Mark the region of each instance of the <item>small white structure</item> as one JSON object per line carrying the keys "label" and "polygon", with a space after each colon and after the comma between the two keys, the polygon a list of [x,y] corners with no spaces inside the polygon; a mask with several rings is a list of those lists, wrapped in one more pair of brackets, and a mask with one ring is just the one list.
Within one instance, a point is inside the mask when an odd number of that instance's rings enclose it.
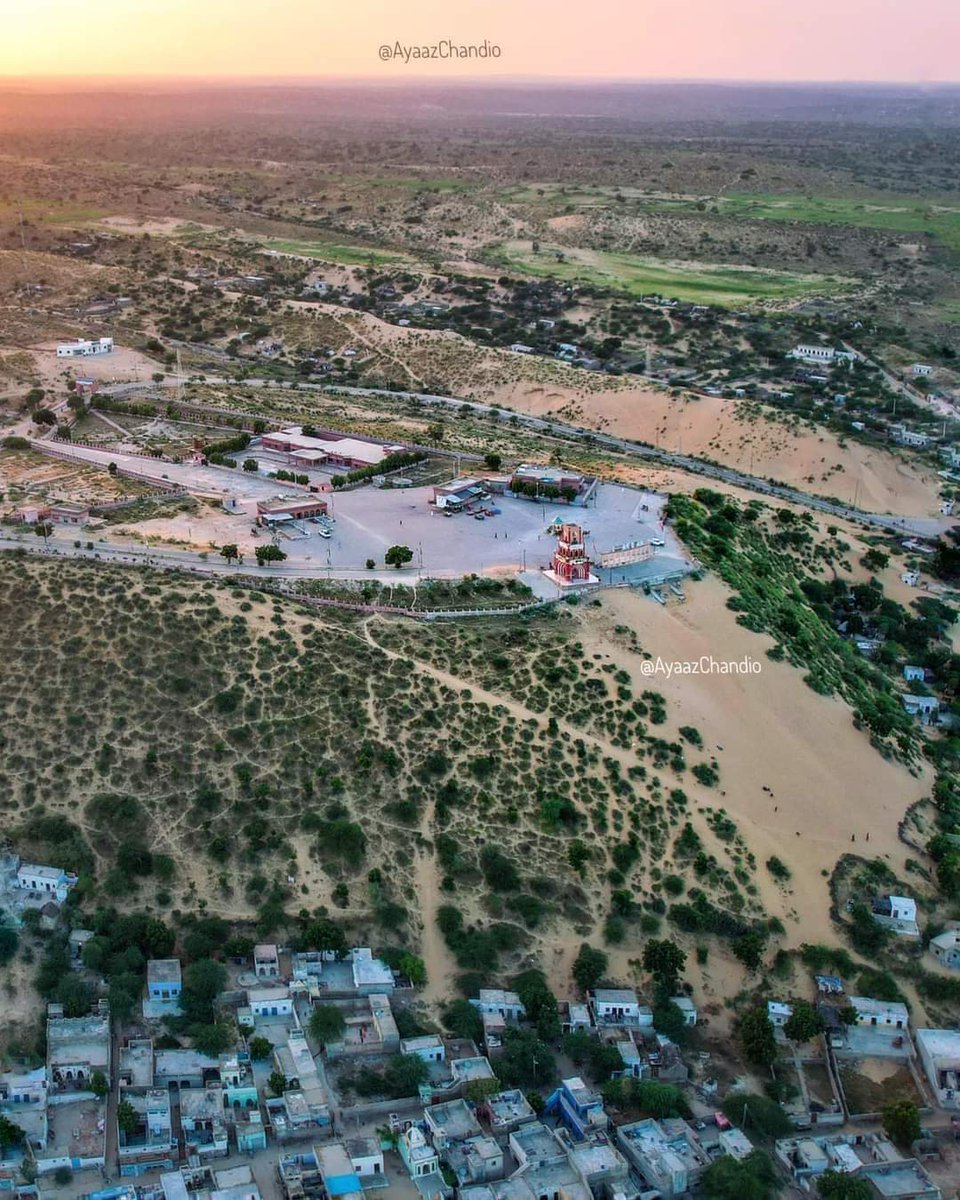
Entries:
{"label": "small white structure", "polygon": [[925,670],[922,666],[910,665],[903,666],[903,677],[907,682],[916,681],[923,682],[925,678]]}
{"label": "small white structure", "polygon": [[70,890],[78,881],[78,877],[61,869],[43,865],[20,863],[16,875],[16,887],[32,894],[62,903],[66,900]]}
{"label": "small white structure", "polygon": [[927,377],[933,374],[933,368],[931,365],[919,363],[914,363],[911,368],[912,373],[915,378]]}
{"label": "small white structure", "polygon": [[374,958],[371,948],[354,948],[350,954],[354,987],[369,994],[372,992],[379,993],[394,991],[395,983],[393,972],[382,960]]}
{"label": "small white structure", "polygon": [[249,990],[247,994],[249,1007],[254,1017],[259,1018],[289,1016],[293,1013],[293,1000],[288,987],[280,987],[253,989]]}
{"label": "small white structure", "polygon": [[525,1009],[516,992],[499,989],[480,989],[477,998],[471,998],[469,1002],[483,1014],[496,1015],[501,1017],[506,1021],[519,1021],[525,1014]]}
{"label": "small white structure", "polygon": [[927,448],[931,442],[931,436],[923,432],[909,429],[901,424],[890,427],[890,437],[898,444],[914,448]]}
{"label": "small white structure", "polygon": [[445,1049],[441,1038],[436,1034],[400,1039],[400,1054],[405,1055],[414,1055],[428,1063],[443,1063],[445,1056]]}
{"label": "small white structure", "polygon": [[936,1103],[941,1107],[955,1109],[960,1108],[960,1030],[922,1029],[917,1031],[915,1037],[921,1061],[933,1091]]}
{"label": "small white structure", "polygon": [[872,912],[875,920],[902,936],[919,937],[916,902],[913,898],[900,896],[887,895],[878,897],[873,901]]}
{"label": "small white structure", "polygon": [[652,1010],[640,1004],[636,994],[632,989],[596,989],[591,995],[591,1004],[596,1025],[636,1027],[652,1027],[653,1021]]}
{"label": "small white structure", "polygon": [[533,351],[533,347],[522,343],[517,342],[510,345],[508,349],[513,352],[523,354],[531,354]]}
{"label": "small white structure", "polygon": [[768,1001],[767,1006],[767,1016],[775,1028],[781,1028],[792,1015],[792,1007],[789,1003],[774,1001]]}
{"label": "small white structure", "polygon": [[954,970],[960,970],[960,926],[956,923],[951,923],[944,932],[931,939],[928,946],[929,951],[936,961],[943,967]]}
{"label": "small white structure", "polygon": [[257,977],[272,979],[279,978],[280,972],[278,947],[274,944],[259,944],[254,947],[253,957],[254,961],[254,970]]}
{"label": "small white structure", "polygon": [[905,1005],[897,1002],[887,1002],[865,997],[849,997],[849,1004],[856,1012],[858,1025],[906,1030],[909,1024],[909,1014]]}
{"label": "small white structure", "polygon": [[56,348],[56,357],[82,357],[112,353],[114,346],[113,337],[102,337],[98,339],[78,339],[74,342],[58,344]]}
{"label": "small white structure", "polygon": [[741,1161],[748,1157],[754,1150],[753,1144],[741,1130],[734,1127],[720,1132],[718,1142],[724,1154]]}
{"label": "small white structure", "polygon": [[909,715],[918,717],[922,724],[933,724],[939,717],[940,704],[937,697],[905,693],[901,697],[904,709]]}

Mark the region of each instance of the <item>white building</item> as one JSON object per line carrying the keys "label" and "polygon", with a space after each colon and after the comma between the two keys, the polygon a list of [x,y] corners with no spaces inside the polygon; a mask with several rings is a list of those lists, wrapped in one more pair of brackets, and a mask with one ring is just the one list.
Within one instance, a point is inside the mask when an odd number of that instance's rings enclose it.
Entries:
{"label": "white building", "polygon": [[478,997],[470,999],[470,1003],[476,1007],[481,1013],[500,1016],[506,1021],[519,1021],[525,1014],[525,1009],[517,993],[500,989],[480,989]]}
{"label": "white building", "polygon": [[400,1054],[405,1055],[414,1055],[428,1063],[443,1063],[445,1056],[445,1049],[441,1038],[436,1034],[400,1039]]}
{"label": "white building", "polygon": [[107,337],[102,337],[98,339],[78,339],[74,342],[58,344],[56,350],[57,357],[84,357],[111,353],[114,348],[113,338]]}
{"label": "white building", "polygon": [[960,927],[953,923],[944,932],[930,940],[928,948],[930,953],[941,966],[955,970],[960,970]]}
{"label": "white building", "polygon": [[685,995],[672,997],[672,1002],[681,1012],[684,1018],[685,1024],[690,1027],[696,1026],[698,1018],[698,1014],[696,1006],[690,997]]}
{"label": "white building", "polygon": [[253,958],[254,962],[254,971],[258,978],[278,978],[280,974],[278,947],[274,944],[257,944],[254,948]]}
{"label": "white building", "polygon": [[792,1007],[789,1003],[774,1001],[768,1001],[767,1006],[767,1016],[775,1028],[781,1028],[792,1015]]}
{"label": "white building", "polygon": [[293,999],[288,988],[284,986],[248,990],[247,994],[249,1007],[254,1017],[259,1018],[283,1016],[290,1016],[293,1012]]}
{"label": "white building", "polygon": [[393,972],[382,960],[374,958],[370,948],[355,948],[350,953],[354,987],[369,994],[373,992],[378,994],[393,991],[395,984]]}
{"label": "white building", "polygon": [[62,903],[66,900],[70,890],[78,881],[78,877],[61,869],[42,865],[21,863],[16,872],[16,884],[18,888],[39,896]]}
{"label": "white building", "polygon": [[896,1002],[888,1002],[862,997],[849,997],[849,1004],[856,1012],[858,1025],[903,1030],[907,1030],[909,1023],[909,1012],[904,1004]]}
{"label": "white building", "polygon": [[884,895],[874,899],[872,907],[874,919],[901,936],[918,937],[919,933],[916,902],[913,898],[893,895]]}
{"label": "white building", "polygon": [[945,1108],[960,1108],[960,1030],[922,1029],[916,1032],[915,1038],[921,1061],[938,1105]]}
{"label": "white building", "polygon": [[915,378],[927,377],[933,374],[933,368],[931,365],[919,363],[914,363],[911,368],[912,373]]}
{"label": "white building", "polygon": [[653,1027],[653,1014],[650,1008],[639,1003],[636,993],[631,989],[596,989],[590,996],[593,1013],[597,1025],[608,1025],[636,1027]]}
{"label": "white building", "polygon": [[830,346],[806,344],[800,344],[790,351],[788,357],[805,361],[822,362],[833,362],[837,354],[836,350]]}

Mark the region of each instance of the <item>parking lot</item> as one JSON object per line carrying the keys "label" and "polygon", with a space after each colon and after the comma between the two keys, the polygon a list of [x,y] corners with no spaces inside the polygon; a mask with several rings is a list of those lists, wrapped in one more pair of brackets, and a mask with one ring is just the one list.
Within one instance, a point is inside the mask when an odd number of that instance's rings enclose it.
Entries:
{"label": "parking lot", "polygon": [[547,529],[556,520],[580,524],[585,529],[588,552],[593,556],[627,542],[660,538],[665,544],[645,567],[660,571],[659,559],[670,560],[672,569],[684,558],[669,528],[661,530],[659,523],[664,497],[607,483],[598,486],[587,508],[503,497],[492,497],[487,508],[498,507],[501,513],[479,520],[467,511],[448,517],[428,506],[432,488],[387,489],[365,488],[327,496],[332,518],[332,537],[322,537],[322,524],[299,520],[293,528],[278,529],[277,538],[292,564],[310,564],[337,569],[362,569],[370,558],[381,568],[385,551],[394,544],[407,545],[415,554],[410,568],[431,576],[461,576],[472,572],[537,570],[548,565],[557,540]]}

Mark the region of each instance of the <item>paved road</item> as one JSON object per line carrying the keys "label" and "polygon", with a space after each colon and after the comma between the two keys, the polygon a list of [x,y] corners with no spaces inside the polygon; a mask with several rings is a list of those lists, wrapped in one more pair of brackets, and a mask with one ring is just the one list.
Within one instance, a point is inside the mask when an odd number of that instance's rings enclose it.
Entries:
{"label": "paved road", "polygon": [[[396,399],[413,399],[423,404],[459,409],[466,407],[481,415],[497,414],[499,418],[533,431],[564,439],[583,442],[630,457],[642,459],[689,472],[787,502],[799,504],[838,518],[863,522],[880,529],[924,536],[935,536],[955,524],[951,518],[916,518],[887,514],[868,513],[847,505],[792,488],[715,463],[557,421],[504,409],[474,401],[423,393],[391,391],[384,389],[298,383],[297,390],[309,390],[335,394],[384,396]],[[245,386],[292,390],[292,385],[268,379],[243,380]],[[150,390],[147,384],[120,384],[105,390],[117,396],[132,392]],[[236,381],[208,378],[206,382],[224,384]]]}

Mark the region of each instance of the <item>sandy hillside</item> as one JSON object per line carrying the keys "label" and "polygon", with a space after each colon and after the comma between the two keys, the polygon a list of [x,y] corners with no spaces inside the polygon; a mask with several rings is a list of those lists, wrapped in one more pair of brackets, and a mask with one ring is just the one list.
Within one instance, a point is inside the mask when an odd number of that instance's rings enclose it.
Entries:
{"label": "sandy hillside", "polygon": [[[726,605],[727,590],[714,578],[687,586],[687,603],[663,607],[635,593],[605,592],[600,610],[581,609],[582,639],[588,651],[606,654],[616,642],[615,625],[633,628],[645,650],[668,661],[698,659],[705,654],[720,659],[756,658],[763,664],[760,675],[642,676],[640,657],[621,651],[617,662],[632,674],[636,691],[648,688],[666,696],[669,717],[662,736],[671,738],[681,724],[699,728],[706,752],[715,754],[721,770],[718,789],[688,788],[698,804],[725,808],[758,860],[755,881],[768,913],[780,916],[787,928],[786,945],[796,946],[805,941],[839,944],[830,920],[826,872],[848,851],[886,857],[894,871],[902,873],[907,850],[897,837],[897,825],[907,806],[929,792],[929,777],[914,778],[906,768],[886,762],[852,725],[850,709],[840,700],[820,697],[804,684],[800,670],[765,658],[771,640],[741,628]],[[698,986],[701,999],[720,996],[744,974],[712,948],[707,975],[709,992]],[[558,978],[565,979],[580,940],[558,934],[548,940],[548,960]],[[777,886],[763,864],[773,854],[785,861],[793,876],[785,889]],[[636,944],[610,956],[620,976],[629,977],[628,959],[636,954]],[[703,818],[693,821],[707,841]]]}
{"label": "sandy hillside", "polygon": [[367,314],[354,314],[323,303],[290,302],[287,309],[311,310],[338,320],[356,343],[399,369],[406,386],[445,386],[454,394],[535,415],[552,414],[571,423],[651,443],[663,449],[706,457],[762,477],[771,477],[811,492],[857,503],[863,510],[917,517],[937,515],[939,482],[934,472],[905,457],[852,442],[842,446],[833,434],[818,430],[791,428],[783,419],[770,420],[760,414],[756,406],[717,397],[678,398],[658,389],[634,386],[629,380],[599,376],[542,358],[478,347],[454,332],[425,332],[393,326]]}
{"label": "sandy hillside", "polygon": [[804,429],[796,432],[781,422],[768,421],[748,413],[744,405],[720,398],[677,399],[657,390],[639,388],[578,394],[574,388],[561,389],[519,382],[505,384],[490,398],[499,404],[532,414],[554,413],[573,405],[577,424],[650,443],[662,449],[706,457],[762,477],[768,477],[819,494],[856,502],[861,509],[917,517],[938,515],[938,481],[934,472],[896,455],[851,441],[842,447],[832,434]]}

